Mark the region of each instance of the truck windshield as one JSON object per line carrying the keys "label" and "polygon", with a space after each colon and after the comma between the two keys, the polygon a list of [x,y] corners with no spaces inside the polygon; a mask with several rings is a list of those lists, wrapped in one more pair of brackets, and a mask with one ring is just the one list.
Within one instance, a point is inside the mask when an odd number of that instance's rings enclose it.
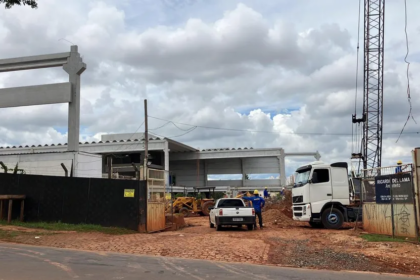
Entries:
{"label": "truck windshield", "polygon": [[303,170],[296,173],[295,174],[295,183],[294,188],[303,186],[304,185],[308,182],[311,170],[309,169],[307,170]]}

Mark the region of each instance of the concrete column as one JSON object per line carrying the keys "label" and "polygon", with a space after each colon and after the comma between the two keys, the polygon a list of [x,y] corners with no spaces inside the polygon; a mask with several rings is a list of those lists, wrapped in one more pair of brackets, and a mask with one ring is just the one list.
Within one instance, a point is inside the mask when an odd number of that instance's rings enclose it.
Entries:
{"label": "concrete column", "polygon": [[204,175],[203,180],[203,184],[204,182],[203,186],[207,186],[208,185],[208,181],[207,177],[208,171],[207,161],[205,160],[203,160],[203,166],[204,172],[203,177]]}
{"label": "concrete column", "polygon": [[169,190],[169,148],[168,143],[169,142],[165,141],[164,152],[164,169],[165,187],[165,192]]}
{"label": "concrete column", "polygon": [[242,179],[242,187],[245,186],[245,179],[246,181],[245,176],[246,175],[244,171],[245,171],[243,165],[243,160],[241,157],[240,162],[241,167]]}
{"label": "concrete column", "polygon": [[69,81],[71,84],[71,102],[69,103],[68,126],[68,151],[79,151],[79,145],[80,123],[80,77],[82,73],[86,70],[86,64],[82,60],[78,51],[78,46],[71,46],[71,52],[66,64],[63,65],[63,69],[69,74]]}
{"label": "concrete column", "polygon": [[286,176],[285,159],[285,154],[284,149],[280,149],[280,156],[278,156],[280,173],[280,182],[281,186],[285,186],[286,184]]}

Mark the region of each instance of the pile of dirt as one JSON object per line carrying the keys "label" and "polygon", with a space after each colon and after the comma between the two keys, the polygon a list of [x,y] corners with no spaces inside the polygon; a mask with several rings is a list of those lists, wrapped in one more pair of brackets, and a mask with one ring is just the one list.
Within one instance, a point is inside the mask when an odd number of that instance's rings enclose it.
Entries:
{"label": "pile of dirt", "polygon": [[285,215],[283,211],[278,209],[271,209],[267,210],[262,213],[264,225],[275,225],[281,227],[286,227],[293,226],[297,223],[296,222],[292,220],[292,218],[287,215]]}
{"label": "pile of dirt", "polygon": [[289,190],[285,190],[284,196],[279,199],[275,198],[268,200],[264,209],[263,216],[264,224],[271,225],[277,225],[281,227],[286,227],[296,225],[296,221],[293,221],[292,202],[292,192]]}

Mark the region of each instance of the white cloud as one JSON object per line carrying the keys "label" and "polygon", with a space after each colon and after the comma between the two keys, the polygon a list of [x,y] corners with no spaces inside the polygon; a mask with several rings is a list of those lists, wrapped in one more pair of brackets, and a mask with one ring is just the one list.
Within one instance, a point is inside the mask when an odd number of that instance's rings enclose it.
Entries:
{"label": "white cloud", "polygon": [[[286,151],[309,152],[319,151],[324,161],[348,161],[351,151],[351,136],[311,135],[303,133],[351,134],[351,115],[354,111],[357,20],[357,3],[345,3],[336,8],[340,15],[331,12],[331,0],[298,2],[248,1],[163,1],[130,1],[95,1],[75,0],[63,7],[58,1],[44,0],[37,11],[19,7],[9,10],[0,10],[0,57],[9,57],[68,51],[69,43],[59,39],[64,38],[79,45],[79,49],[88,67],[82,78],[82,112],[81,119],[83,139],[99,139],[100,133],[134,132],[143,120],[143,99],[148,98],[150,116],[201,126],[264,131],[259,133],[228,130],[197,128],[190,133],[184,133],[194,126],[169,124],[152,132],[170,137],[184,135],[173,139],[201,148],[224,147],[283,147]],[[66,142],[66,134],[57,132],[67,127],[67,105],[47,105],[0,110],[0,144],[11,145]],[[394,12],[387,14],[386,31],[384,133],[399,132],[407,116],[407,107],[404,55],[403,14],[397,4],[390,3]],[[6,87],[66,81],[66,74],[60,69],[5,73],[0,74],[0,87]],[[409,160],[411,148],[417,145],[415,136],[403,136],[397,144],[395,134],[384,134],[384,163],[391,164],[399,157]],[[411,68],[411,94],[414,108],[420,108],[419,60],[414,53]],[[413,52],[420,46],[417,27],[413,19],[420,8],[419,4],[411,1],[409,19],[410,47]],[[314,160],[311,158],[288,158],[288,174],[299,164]],[[361,51],[358,109],[360,115],[363,89],[363,72]],[[152,118],[149,126],[153,129],[166,123]],[[406,131],[418,131],[419,127],[410,122]]]}

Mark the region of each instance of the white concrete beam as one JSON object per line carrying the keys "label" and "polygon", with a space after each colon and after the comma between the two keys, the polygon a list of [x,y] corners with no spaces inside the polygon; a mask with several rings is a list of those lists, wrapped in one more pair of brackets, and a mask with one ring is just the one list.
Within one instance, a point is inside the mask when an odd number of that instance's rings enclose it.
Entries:
{"label": "white concrete beam", "polygon": [[40,69],[42,68],[57,67],[63,66],[67,61],[67,59],[70,55],[69,51],[64,53],[62,53],[43,55],[33,56],[13,58],[7,59],[0,59],[0,72],[5,72],[25,70]]}
{"label": "white concrete beam", "polygon": [[280,149],[259,149],[253,150],[252,148],[248,150],[238,150],[216,151],[189,152],[181,153],[173,153],[171,156],[171,160],[186,160],[207,159],[216,159],[239,158],[263,157],[271,157],[280,156]]}
{"label": "white concrete beam", "polygon": [[67,82],[68,83],[63,83],[42,85],[21,87],[7,88],[0,89],[0,108],[4,108],[26,106],[49,104],[66,103],[71,102],[71,84]]}

